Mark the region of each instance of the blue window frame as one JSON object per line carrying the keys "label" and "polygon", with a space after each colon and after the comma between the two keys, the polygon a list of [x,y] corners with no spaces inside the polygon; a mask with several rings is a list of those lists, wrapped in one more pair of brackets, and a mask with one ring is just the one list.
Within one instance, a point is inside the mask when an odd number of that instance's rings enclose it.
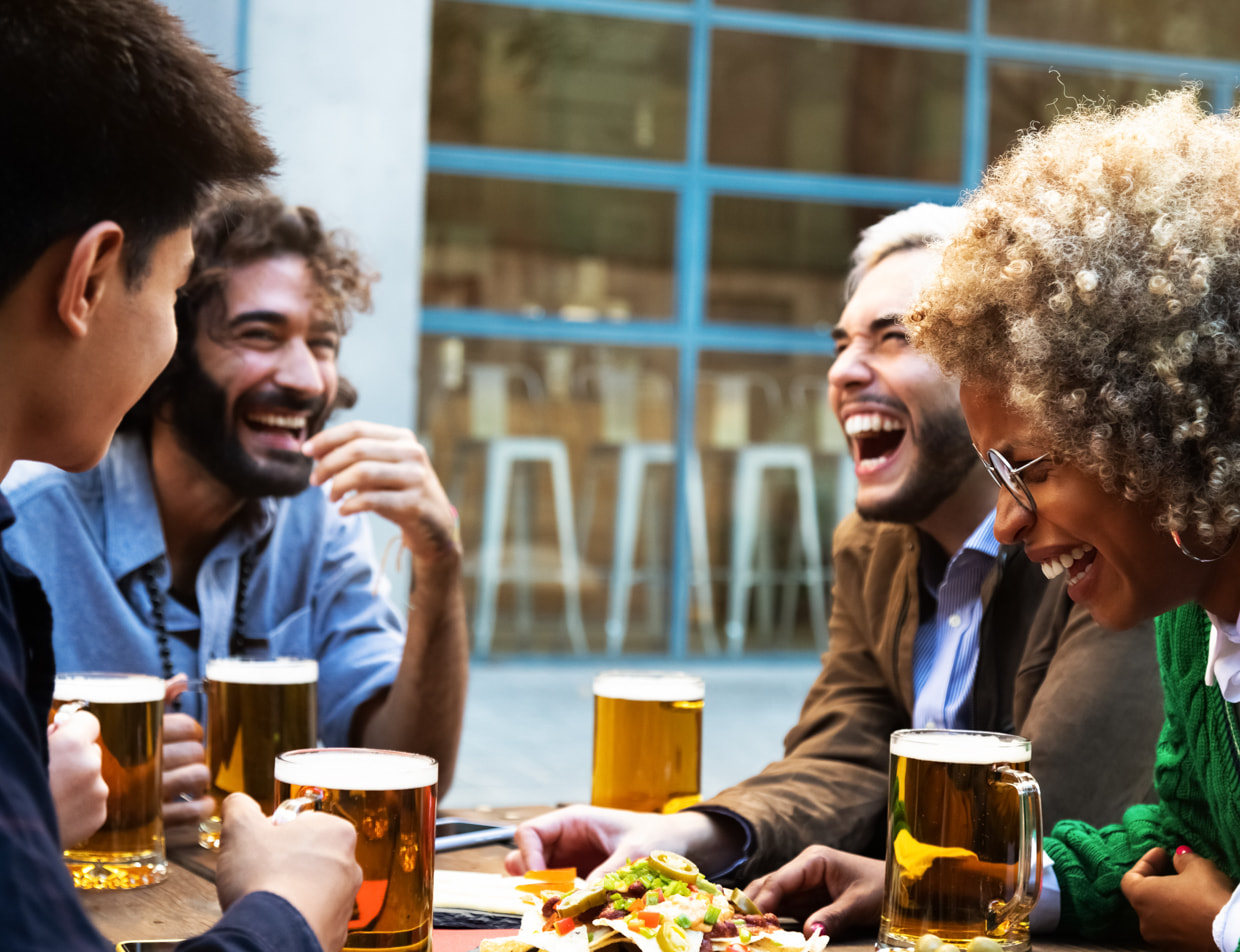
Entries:
{"label": "blue window frame", "polygon": [[[1231,105],[1240,67],[1235,61],[995,35],[988,31],[990,0],[962,0],[964,28],[950,29],[756,10],[704,0],[435,0],[439,5],[462,3],[679,25],[688,30],[688,48],[683,159],[660,160],[431,142],[427,151],[430,174],[663,191],[675,195],[673,315],[647,315],[622,323],[564,321],[486,309],[424,307],[421,327],[426,334],[675,349],[679,375],[676,433],[680,461],[686,459],[694,438],[699,357],[704,351],[831,354],[832,343],[825,329],[710,322],[707,313],[712,201],[723,195],[894,209],[920,200],[954,204],[962,191],[977,185],[990,155],[991,69],[1009,67],[1151,77],[1169,86],[1188,78],[1203,83],[1206,97],[1223,109]],[[719,31],[954,55],[963,62],[959,168],[954,180],[946,182],[856,174],[736,167],[711,162],[708,155],[712,45]],[[688,645],[689,590],[683,581],[673,588],[669,650],[672,657],[684,657]],[[689,554],[682,479],[678,479],[673,555],[674,579],[689,577]]]}

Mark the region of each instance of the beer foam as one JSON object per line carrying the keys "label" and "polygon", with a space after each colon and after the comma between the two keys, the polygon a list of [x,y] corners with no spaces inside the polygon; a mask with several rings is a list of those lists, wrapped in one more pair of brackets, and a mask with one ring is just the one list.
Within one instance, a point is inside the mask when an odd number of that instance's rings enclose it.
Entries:
{"label": "beer foam", "polygon": [[292,752],[276,756],[274,774],[276,780],[296,786],[316,786],[337,790],[401,790],[425,787],[438,782],[438,763],[433,759],[422,755],[391,751],[356,748],[324,748],[311,751]]}
{"label": "beer foam", "polygon": [[1023,763],[1030,761],[1030,746],[1027,740],[1017,737],[982,732],[944,731],[913,731],[896,731],[891,738],[891,755],[924,761],[968,764]]}
{"label": "beer foam", "polygon": [[226,683],[249,684],[295,684],[316,683],[318,679],[318,661],[311,659],[289,658],[279,658],[271,660],[252,660],[240,658],[221,658],[209,660],[206,665],[205,675],[208,680]]}
{"label": "beer foam", "polygon": [[594,678],[593,693],[597,696],[624,700],[672,702],[679,701],[696,701],[704,699],[704,684],[701,678],[683,673],[643,672],[622,672],[615,671],[601,673]]}
{"label": "beer foam", "polygon": [[149,702],[163,699],[165,694],[165,683],[160,677],[143,675],[110,675],[102,674],[80,674],[57,676],[55,680],[54,698],[59,701],[84,701],[90,703],[114,703]]}

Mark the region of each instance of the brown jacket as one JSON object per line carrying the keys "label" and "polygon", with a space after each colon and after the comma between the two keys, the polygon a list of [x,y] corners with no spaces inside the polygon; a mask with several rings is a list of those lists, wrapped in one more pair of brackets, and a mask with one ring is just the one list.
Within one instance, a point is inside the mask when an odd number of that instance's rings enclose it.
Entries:
{"label": "brown jacket", "polygon": [[[729,809],[749,823],[755,836],[744,876],[757,876],[787,862],[808,845],[821,844],[881,856],[884,848],[889,734],[910,727],[914,700],[913,645],[919,616],[919,535],[912,526],[862,521],[854,512],[837,528],[834,540],[834,579],[829,642],[821,673],[805,701],[799,722],[785,737],[785,758],[701,805]],[[1114,822],[1129,804],[1154,800],[1152,768],[1163,712],[1152,623],[1120,633],[1103,630],[1066,596],[1066,573],[1050,584],[1018,546],[1005,547],[983,584],[978,666],[973,695],[973,728],[1016,732],[1032,740],[1032,767],[1042,789],[1045,830],[1064,817],[1098,823]]]}

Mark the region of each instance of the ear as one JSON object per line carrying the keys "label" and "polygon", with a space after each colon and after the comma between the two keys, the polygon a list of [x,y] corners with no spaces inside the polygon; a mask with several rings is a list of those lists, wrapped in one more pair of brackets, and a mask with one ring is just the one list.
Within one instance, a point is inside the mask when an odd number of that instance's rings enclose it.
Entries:
{"label": "ear", "polygon": [[88,331],[90,319],[111,283],[124,281],[122,254],[124,239],[123,229],[115,222],[105,221],[96,224],[83,234],[74,246],[64,273],[57,300],[58,314],[71,334],[80,337]]}

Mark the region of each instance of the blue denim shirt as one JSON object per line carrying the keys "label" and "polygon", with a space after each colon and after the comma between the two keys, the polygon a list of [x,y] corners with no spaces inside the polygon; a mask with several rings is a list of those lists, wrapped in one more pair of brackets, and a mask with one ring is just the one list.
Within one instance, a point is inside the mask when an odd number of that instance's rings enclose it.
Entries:
{"label": "blue denim shirt", "polygon": [[3,536],[7,550],[41,579],[52,607],[54,647],[58,671],[107,670],[162,674],[152,605],[140,570],[150,565],[165,599],[173,670],[199,678],[209,658],[227,656],[242,552],[256,552],[246,603],[243,631],[248,639],[270,642],[270,655],[312,657],[319,661],[320,739],[329,746],[347,745],[355,708],[395,681],[404,645],[404,625],[385,595],[365,518],[341,516],[321,487],[311,487],[293,497],[259,500],[236,519],[203,561],[196,582],[197,612],[168,594],[171,580],[145,443],[137,434],[118,434],[104,460],[94,470],[74,474],[36,463],[16,463],[2,484],[19,519]]}

